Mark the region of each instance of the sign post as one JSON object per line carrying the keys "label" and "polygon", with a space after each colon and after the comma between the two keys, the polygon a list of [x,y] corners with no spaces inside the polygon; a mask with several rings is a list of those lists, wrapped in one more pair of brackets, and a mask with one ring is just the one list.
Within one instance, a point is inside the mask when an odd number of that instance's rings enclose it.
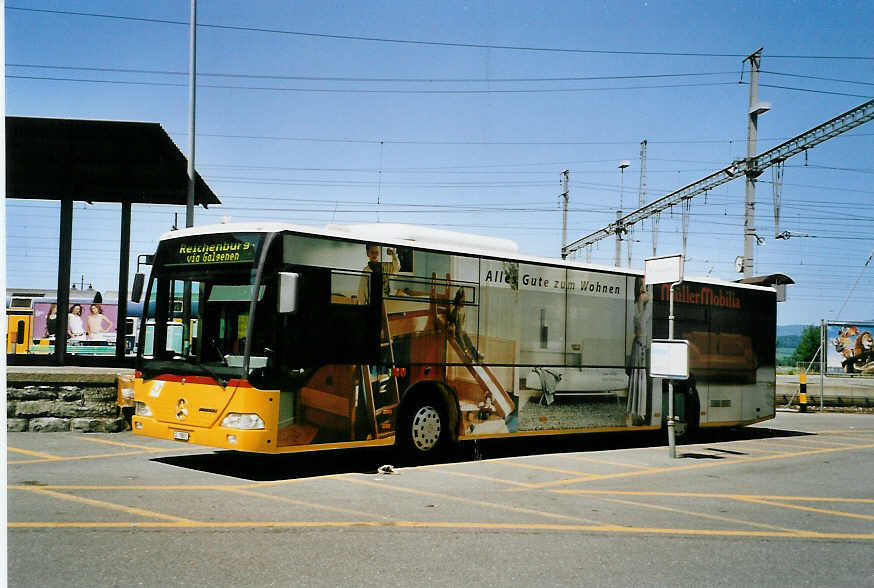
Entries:
{"label": "sign post", "polygon": [[669,303],[669,327],[668,340],[654,340],[651,347],[650,376],[668,378],[668,410],[667,423],[669,454],[670,458],[676,458],[676,446],[673,383],[673,379],[688,379],[688,341],[674,340],[674,288],[683,282],[683,254],[645,258],[645,284],[671,283]]}

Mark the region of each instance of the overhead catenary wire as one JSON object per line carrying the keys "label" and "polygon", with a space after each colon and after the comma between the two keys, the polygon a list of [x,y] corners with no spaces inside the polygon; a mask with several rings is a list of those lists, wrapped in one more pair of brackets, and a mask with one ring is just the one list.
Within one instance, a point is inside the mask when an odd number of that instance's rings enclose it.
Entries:
{"label": "overhead catenary wire", "polygon": [[[243,219],[242,214],[247,214],[246,218],[263,219],[267,213],[259,210],[261,201],[255,199],[253,192],[272,193],[272,198],[290,200],[287,206],[268,206],[265,210],[277,209],[277,215],[296,220],[298,214],[308,219],[328,219],[332,213],[329,209],[328,202],[334,208],[334,200],[331,196],[335,195],[342,198],[342,194],[345,188],[339,185],[328,185],[318,182],[323,179],[360,179],[353,174],[358,173],[348,170],[336,172],[328,172],[324,170],[289,170],[294,171],[308,172],[306,175],[302,173],[288,174],[297,177],[309,178],[312,183],[301,189],[292,188],[273,187],[268,184],[260,187],[255,186],[264,178],[259,176],[272,176],[280,181],[286,181],[281,177],[286,174],[274,173],[266,173],[262,174],[249,171],[239,172],[222,172],[221,168],[216,167],[209,170],[218,178],[222,176],[244,176],[252,182],[247,186],[241,185],[237,186],[229,184],[222,185],[222,200],[230,205],[208,211],[206,218],[215,218],[224,213],[234,213],[234,220]],[[811,213],[805,221],[808,227],[819,226],[821,234],[835,234],[840,232],[838,226],[841,219],[839,210],[846,210],[847,214],[842,220],[852,222],[854,226],[850,227],[851,231],[842,234],[847,237],[861,237],[867,229],[867,225],[860,227],[857,223],[870,220],[864,217],[864,208],[859,208],[859,204],[855,203],[855,210],[853,210],[854,204],[843,199],[839,194],[835,194],[835,200],[831,202],[823,200],[818,201],[822,203],[820,206],[812,205],[808,207],[805,202],[814,202],[803,199],[794,205],[789,202],[784,202],[784,216],[789,211],[790,222],[794,223],[794,211],[805,211]],[[547,213],[539,210],[535,207],[531,207],[518,216],[526,216],[524,224],[518,222],[505,224],[504,220],[510,218],[514,209],[524,209],[524,206],[510,206],[504,211],[499,208],[494,210],[476,210],[476,213],[489,217],[493,227],[495,224],[506,225],[507,229],[516,232],[530,231],[534,234],[545,234],[547,222],[541,214],[546,215]],[[457,173],[457,179],[462,182],[454,182],[453,172],[446,172],[446,177],[434,176],[427,176],[423,175],[421,179],[430,180],[435,186],[426,186],[430,190],[447,190],[448,199],[439,198],[440,201],[445,201],[454,196],[458,198],[469,190],[471,194],[480,187],[475,184],[481,180],[487,183],[491,178],[487,175],[479,176],[479,171],[475,171],[471,174],[463,173],[460,169]],[[394,180],[405,180],[409,178],[396,176],[423,173],[412,169],[408,170],[392,169],[380,166],[386,182],[384,186],[384,196],[382,200],[382,206],[387,211],[398,211],[390,213],[406,215],[410,209],[392,204],[391,199],[398,200],[397,195],[403,190],[398,190],[402,185],[393,185]],[[696,205],[691,212],[695,227],[701,227],[697,220],[707,221],[712,219],[715,223],[716,232],[701,230],[692,234],[699,235],[705,234],[709,235],[713,234],[715,239],[719,239],[719,234],[724,233],[717,227],[724,226],[730,226],[732,219],[738,215],[718,215],[719,210],[714,207],[706,208],[699,210]],[[462,78],[453,79],[448,77],[439,82],[409,80],[397,77],[397,86],[403,85],[427,83],[461,84],[489,82],[497,84],[505,82],[498,82],[494,79],[478,81],[474,78],[470,78],[470,83]],[[495,144],[532,145],[537,144],[522,141],[506,142],[494,142],[487,140],[491,137],[484,133],[486,141],[464,142],[464,136],[459,137],[462,141],[444,142],[433,142],[429,141],[421,142],[422,145],[442,144],[451,145],[490,145]],[[304,206],[299,206],[288,196],[305,194],[318,195],[320,193],[328,195],[319,199],[315,197],[314,201],[323,203],[323,211],[311,210]],[[588,80],[580,79],[570,79],[566,80],[552,79],[537,80],[533,78],[529,81],[520,77],[515,79],[505,75],[506,83],[533,84],[538,86],[542,83],[554,83],[567,82],[563,85],[571,86],[570,82],[583,82]],[[335,80],[324,79],[302,80],[314,83],[312,85],[326,85],[330,82],[349,83],[359,83],[391,84],[389,77],[382,81],[375,78],[363,79]],[[521,185],[517,191],[510,186],[503,186],[496,184],[494,190],[500,190],[508,187],[507,193],[513,197],[520,196],[520,202],[525,198],[530,198],[537,188],[533,185],[531,190]],[[539,172],[526,168],[530,173],[522,175],[516,175],[517,169],[504,169],[498,173],[505,175],[504,180],[517,179],[523,180],[536,179]],[[591,195],[597,191],[604,192],[610,190],[609,186],[596,187],[595,183],[583,184],[574,184],[573,188],[583,195]],[[336,206],[337,219],[341,222],[346,222],[353,217],[360,219],[355,210],[351,210],[352,206],[346,211],[342,203]],[[826,79],[819,79],[815,76],[797,76],[801,79],[809,79],[811,83],[801,83],[797,85],[815,87],[814,80],[835,82],[835,86],[839,83],[855,83],[850,80]],[[856,184],[855,188],[851,186],[840,187],[836,186],[828,188],[829,190],[850,192],[855,190],[854,194],[867,194],[871,192],[863,189],[863,184]],[[460,206],[454,211],[450,210],[453,206],[448,204],[446,208],[436,210],[441,214],[448,214],[448,218],[458,220],[458,214],[466,214]],[[595,207],[583,207],[570,210],[579,214],[605,214],[606,212]],[[155,225],[159,224],[155,221],[168,213],[164,211],[150,210],[146,213],[148,216],[147,221]],[[731,202],[739,196],[726,193],[722,195],[713,194],[711,200],[715,202]],[[477,228],[488,227],[487,223],[483,222],[478,224],[452,223],[460,227],[473,229]],[[594,141],[579,142],[575,144],[594,144],[598,145],[611,144],[621,144],[617,142],[598,142],[596,137],[582,137],[588,139],[594,139]],[[653,170],[653,175],[657,173],[682,173],[689,172],[689,169],[677,170]],[[28,85],[28,88],[46,87],[60,89],[65,89],[59,83],[54,85],[48,84],[41,86],[34,84]],[[231,144],[223,144],[218,141],[211,143],[223,147],[242,147],[249,148],[248,144],[235,145]],[[728,140],[720,139],[707,141],[714,145],[724,144],[739,140]],[[663,176],[654,176],[658,183],[670,183],[670,179],[665,181]],[[621,143],[629,145],[638,143],[638,138],[633,138]],[[322,130],[312,131],[300,130],[291,132],[305,134],[309,132],[320,134]],[[840,183],[837,181],[833,182],[822,180],[807,183],[816,184]],[[410,139],[398,144],[417,144],[414,136]],[[285,133],[278,125],[273,133],[279,135]],[[424,214],[420,212],[414,212],[414,219],[420,219]],[[553,144],[557,145],[568,144],[567,140],[557,143],[544,142],[543,144]],[[674,230],[673,236],[667,239],[675,238],[679,235],[676,230],[669,227],[668,231]],[[444,188],[442,186],[448,183],[444,180],[448,180],[456,185]],[[333,139],[321,137],[321,141],[333,143]],[[685,140],[678,140],[677,144],[694,144]],[[467,186],[465,180],[469,178],[464,176],[469,176],[474,182]],[[88,91],[101,91],[95,83],[96,88],[87,88]],[[651,145],[658,145],[658,138],[650,141]],[[679,218],[673,218],[672,224],[679,224]],[[356,189],[347,189],[347,193],[357,193]],[[372,134],[379,136],[381,130],[374,130]],[[261,148],[263,145],[252,144],[252,148]],[[519,164],[497,164],[514,167]],[[440,223],[435,223],[431,226],[448,226]],[[795,78],[793,74],[786,74],[786,78]],[[540,159],[547,159],[552,156],[547,154],[545,158],[539,155]],[[198,140],[204,139],[204,135],[199,133]],[[865,167],[863,163],[855,167],[860,169]],[[544,131],[533,131],[537,133],[552,134]],[[556,162],[555,166],[564,165],[564,162]],[[211,182],[212,180],[204,173],[204,178]],[[169,90],[166,94],[170,95],[176,90]],[[415,188],[415,183],[409,183],[409,187]],[[720,222],[719,216],[724,216],[724,222]],[[297,163],[294,159],[287,159],[286,161]],[[146,79],[132,76],[134,80]],[[834,171],[851,171],[849,170],[839,170],[836,166]],[[600,172],[593,170],[589,176]],[[356,133],[352,131],[341,131],[336,134],[345,132]],[[361,152],[368,152],[370,149],[362,149]],[[869,86],[869,84],[856,84],[860,86]],[[75,88],[76,92],[86,88]],[[852,136],[866,136],[863,134],[855,134]],[[666,168],[672,164],[657,167]],[[372,188],[370,188],[370,198],[372,199]],[[37,23],[40,19],[30,19]],[[869,171],[861,171],[860,173],[872,173]],[[506,212],[505,216],[499,216],[502,212]],[[236,130],[230,126],[226,129],[231,130]],[[848,244],[852,241],[839,241]],[[102,77],[100,76],[81,76],[85,77]],[[819,86],[831,90],[825,85]],[[241,92],[240,96],[249,96]],[[367,141],[355,141],[363,144]],[[360,161],[369,161],[361,157]],[[368,173],[365,169],[359,173]],[[338,178],[333,174],[340,174],[340,178]],[[7,71],[9,71],[10,64],[7,64]],[[862,93],[868,88],[861,88]],[[373,140],[374,145],[380,140]],[[121,73],[137,73],[135,72],[117,72]],[[846,74],[842,77],[853,77]],[[133,31],[135,27],[127,27]],[[429,210],[421,208],[417,211]],[[259,84],[264,86],[274,84]],[[653,157],[652,162],[658,161]],[[854,249],[859,245],[853,244]],[[651,192],[658,189],[651,188]],[[578,223],[584,227],[585,223]],[[22,252],[21,248],[15,252]],[[147,30],[150,27],[141,27]],[[370,134],[364,131],[363,135]],[[180,132],[179,137],[185,134]],[[759,139],[763,142],[768,139]],[[309,163],[304,160],[300,163]],[[827,176],[822,174],[821,179]],[[689,245],[694,248],[693,242]],[[793,231],[796,226],[792,224]],[[847,167],[852,167],[851,162]],[[781,73],[775,72],[775,76]],[[117,95],[123,95],[120,91]],[[219,127],[219,131],[225,130]],[[597,175],[594,179],[600,179]],[[317,188],[311,190],[311,186]],[[308,220],[306,224],[312,224]],[[807,232],[813,232],[808,228]],[[350,152],[355,150],[351,147]],[[457,160],[463,161],[462,157]],[[452,161],[447,159],[448,164]],[[809,257],[810,253],[804,254]],[[303,86],[305,84],[294,84]],[[524,156],[518,158],[523,160]],[[389,165],[393,162],[387,161]],[[797,180],[798,176],[793,176]],[[476,220],[476,216],[471,218]],[[696,68],[690,67],[690,70]],[[371,72],[362,72],[366,74]],[[218,92],[213,94],[217,96]],[[693,167],[688,165],[685,167]]]}
{"label": "overhead catenary wire", "polygon": [[[714,76],[719,75],[736,75],[735,71],[724,71],[720,72],[705,72],[613,75],[605,76],[522,77],[498,78],[454,78],[422,77],[418,78],[400,77],[313,76],[266,74],[254,74],[223,72],[198,72],[198,77],[223,77],[245,79],[262,79],[304,81],[389,83],[530,83],[578,81],[594,81]],[[38,69],[50,69],[68,71],[83,71],[117,73],[128,73],[182,76],[188,76],[186,71],[84,66],[14,63],[7,63],[6,67]]]}
{"label": "overhead catenary wire", "polygon": [[[311,32],[276,28],[221,24],[198,22],[196,27],[224,30],[264,33],[325,39],[439,47],[485,49],[536,52],[651,56],[744,58],[747,54],[706,51],[650,51],[547,47],[424,40]],[[189,26],[189,21],[152,18],[68,10],[33,8],[7,5],[6,10],[74,16]],[[807,55],[797,54],[782,55],[776,54],[767,57],[778,59],[798,59],[874,61],[874,56]]]}
{"label": "overhead catenary wire", "polygon": [[[736,82],[713,82],[645,85],[613,87],[578,88],[500,89],[496,88],[474,89],[411,89],[393,88],[377,89],[355,88],[313,88],[270,86],[251,86],[198,83],[197,88],[265,91],[305,93],[349,94],[412,94],[435,95],[503,94],[568,93],[681,88],[732,85]],[[87,83],[117,85],[140,85],[182,87],[188,87],[186,83],[149,81],[113,80],[44,76],[31,76],[6,74],[7,79],[41,80],[46,81]]]}
{"label": "overhead catenary wire", "polygon": [[850,298],[857,287],[865,271],[874,257],[874,250],[870,253],[860,271],[853,286],[848,290],[846,299],[843,303],[838,311],[835,315],[835,319],[839,319]]}
{"label": "overhead catenary wire", "polygon": [[[377,89],[355,88],[313,88],[270,86],[248,86],[224,84],[212,84],[198,83],[197,88],[305,93],[340,94],[459,95],[492,94],[533,94],[601,92],[653,89],[667,89],[722,86],[743,84],[747,82],[712,82],[621,86],[613,87],[513,89],[486,88],[482,89],[413,89],[391,88]],[[151,81],[117,80],[10,74],[6,74],[7,79],[103,84],[108,85],[122,85],[180,87],[188,87],[186,83]],[[760,83],[761,87],[830,95],[863,98],[871,98],[874,94],[858,94]]]}
{"label": "overhead catenary wire", "polygon": [[[505,77],[483,78],[459,77],[400,77],[396,76],[384,77],[293,75],[208,71],[197,73],[200,77],[305,81],[378,83],[534,83],[580,81],[595,81],[715,76],[720,75],[737,75],[734,71],[605,75],[534,77]],[[187,71],[152,69],[26,63],[6,63],[6,68],[39,69],[70,71],[83,71],[113,73],[127,73],[157,75],[188,76]],[[760,74],[868,86],[874,86],[874,82],[836,78],[766,70],[761,70]]]}

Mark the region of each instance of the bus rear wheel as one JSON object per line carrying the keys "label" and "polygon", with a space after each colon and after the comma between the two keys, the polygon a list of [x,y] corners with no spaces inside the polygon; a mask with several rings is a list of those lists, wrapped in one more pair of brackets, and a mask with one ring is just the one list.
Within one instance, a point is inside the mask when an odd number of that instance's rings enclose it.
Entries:
{"label": "bus rear wheel", "polygon": [[398,432],[399,448],[409,457],[419,460],[427,459],[442,454],[449,444],[450,433],[445,408],[435,398],[426,396],[413,401],[404,412],[404,417]]}

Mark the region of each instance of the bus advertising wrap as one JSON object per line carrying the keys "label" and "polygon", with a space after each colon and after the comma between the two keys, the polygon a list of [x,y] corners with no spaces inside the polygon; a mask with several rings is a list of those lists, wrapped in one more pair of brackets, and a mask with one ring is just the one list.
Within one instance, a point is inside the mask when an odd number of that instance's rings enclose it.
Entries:
{"label": "bus advertising wrap", "polygon": [[[450,439],[592,431],[658,429],[664,421],[666,380],[648,375],[651,340],[667,338],[667,286],[646,287],[643,276],[577,265],[519,260],[340,237],[287,232],[270,243],[278,249],[261,256],[258,236],[227,233],[169,240],[162,244],[151,291],[168,298],[155,320],[158,335],[176,302],[171,285],[187,278],[198,284],[192,295],[198,318],[190,346],[180,352],[142,352],[143,380],[135,399],[149,407],[149,416],[136,416],[142,434],[165,438],[186,425],[186,441],[236,449],[276,453],[312,447],[399,443],[426,453]],[[677,337],[689,340],[689,379],[675,381],[677,416],[691,427],[749,423],[774,417],[776,300],[773,290],[721,282],[699,283],[687,281],[675,291]],[[296,274],[296,312],[277,312],[283,273]],[[264,259],[256,272],[238,272],[235,265]],[[207,378],[200,389],[185,383],[189,372]],[[251,296],[252,274],[262,276],[258,298]],[[228,434],[226,429],[238,427],[241,413],[249,430]],[[152,377],[159,377],[160,396],[153,395]],[[182,399],[189,413],[178,411]]]}

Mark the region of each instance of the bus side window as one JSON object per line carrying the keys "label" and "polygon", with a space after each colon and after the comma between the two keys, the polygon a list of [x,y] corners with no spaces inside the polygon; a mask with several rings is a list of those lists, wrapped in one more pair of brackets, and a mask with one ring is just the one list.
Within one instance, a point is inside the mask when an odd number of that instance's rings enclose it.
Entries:
{"label": "bus side window", "polygon": [[330,300],[331,304],[345,304],[349,305],[366,304],[369,297],[371,275],[367,272],[351,272],[339,271],[333,270],[331,275]]}
{"label": "bus side window", "polygon": [[381,304],[362,304],[358,302],[358,292],[362,279],[367,277],[371,295],[380,296],[377,287],[364,272],[335,270],[324,268],[308,268],[300,271],[301,275],[299,298],[300,312],[280,315],[277,334],[281,341],[278,347],[283,350],[280,354],[292,369],[336,363],[340,364],[377,363],[380,349]]}

